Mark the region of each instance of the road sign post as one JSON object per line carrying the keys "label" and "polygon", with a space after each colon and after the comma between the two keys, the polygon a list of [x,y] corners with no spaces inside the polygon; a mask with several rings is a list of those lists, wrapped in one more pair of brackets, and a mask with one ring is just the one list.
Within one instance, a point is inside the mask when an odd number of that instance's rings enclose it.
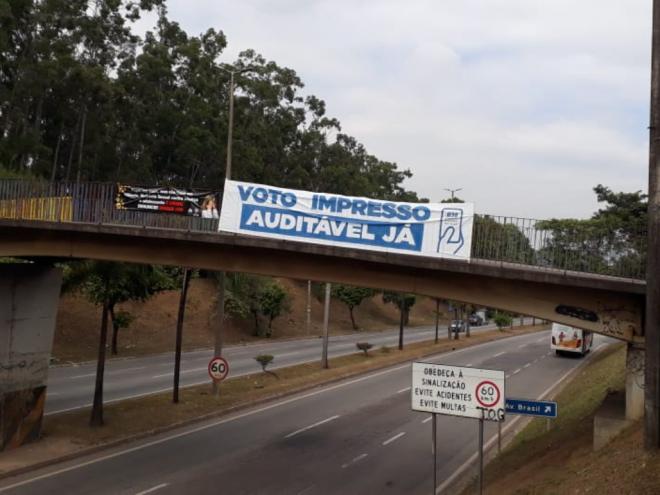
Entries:
{"label": "road sign post", "polygon": [[483,489],[483,430],[484,420],[502,422],[505,416],[505,371],[480,369],[419,362],[413,362],[412,367],[411,406],[413,410],[433,413],[433,418],[434,492],[436,487],[437,455],[436,432],[436,415],[440,414],[473,418],[479,420],[479,478],[480,494]]}
{"label": "road sign post", "polygon": [[434,413],[432,413],[432,424],[433,446],[432,444],[433,452],[433,487],[432,494],[435,495],[435,489],[437,485],[437,415]]}
{"label": "road sign post", "polygon": [[484,425],[483,410],[482,412],[482,416],[479,420],[479,434],[478,432],[479,438],[479,494],[482,495],[483,493],[483,443],[484,429]]}
{"label": "road sign post", "polygon": [[208,372],[215,385],[217,385],[226,378],[229,372],[229,366],[227,361],[223,357],[217,356],[211,359],[208,366]]}

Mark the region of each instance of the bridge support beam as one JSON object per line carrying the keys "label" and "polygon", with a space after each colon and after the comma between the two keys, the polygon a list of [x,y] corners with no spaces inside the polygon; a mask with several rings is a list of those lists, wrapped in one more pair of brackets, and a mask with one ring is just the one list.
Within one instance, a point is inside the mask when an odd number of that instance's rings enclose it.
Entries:
{"label": "bridge support beam", "polygon": [[642,345],[634,343],[627,343],[626,364],[625,391],[625,415],[627,420],[638,420],[644,417],[644,376],[645,350]]}
{"label": "bridge support beam", "polygon": [[0,451],[16,447],[38,439],[40,435],[45,401],[48,370],[52,347],[61,283],[61,270],[32,264],[0,264]]}

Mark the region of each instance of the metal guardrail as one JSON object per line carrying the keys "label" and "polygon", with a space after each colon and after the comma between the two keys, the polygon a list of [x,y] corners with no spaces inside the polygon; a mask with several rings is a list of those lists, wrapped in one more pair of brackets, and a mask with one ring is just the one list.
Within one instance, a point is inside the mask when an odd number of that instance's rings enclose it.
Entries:
{"label": "metal guardrail", "polygon": [[[522,218],[494,216],[477,214],[474,220],[471,257],[495,263],[511,263],[541,267],[546,269],[589,273],[633,279],[643,279],[645,274],[646,232],[633,232],[603,227],[586,229],[574,228],[557,229],[546,221]],[[62,182],[52,183],[37,181],[7,179],[0,181],[0,218],[62,222],[97,223],[127,225],[202,232],[213,232],[218,230],[218,220],[172,214],[120,209],[115,207],[116,183],[88,183]]]}

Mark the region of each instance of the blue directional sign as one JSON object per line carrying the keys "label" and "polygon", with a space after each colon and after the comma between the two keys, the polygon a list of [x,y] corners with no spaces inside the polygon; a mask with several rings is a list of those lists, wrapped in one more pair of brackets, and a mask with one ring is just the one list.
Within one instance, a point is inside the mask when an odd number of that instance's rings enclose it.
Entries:
{"label": "blue directional sign", "polygon": [[557,417],[557,402],[522,399],[505,398],[505,410],[506,414],[513,414],[534,416],[541,417],[553,418]]}

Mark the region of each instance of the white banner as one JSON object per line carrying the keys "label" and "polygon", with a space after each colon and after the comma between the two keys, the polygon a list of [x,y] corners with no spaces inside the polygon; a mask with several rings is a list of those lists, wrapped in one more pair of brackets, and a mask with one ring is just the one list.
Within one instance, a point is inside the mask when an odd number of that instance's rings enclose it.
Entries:
{"label": "white banner", "polygon": [[413,362],[412,369],[411,404],[412,410],[496,421],[503,421],[505,413],[505,375],[503,370],[489,370],[419,362]]}
{"label": "white banner", "polygon": [[470,203],[408,203],[377,200],[332,194],[293,190],[269,186],[226,180],[219,225],[219,231],[319,244],[357,248],[367,250],[466,260],[470,257],[474,206]]}

